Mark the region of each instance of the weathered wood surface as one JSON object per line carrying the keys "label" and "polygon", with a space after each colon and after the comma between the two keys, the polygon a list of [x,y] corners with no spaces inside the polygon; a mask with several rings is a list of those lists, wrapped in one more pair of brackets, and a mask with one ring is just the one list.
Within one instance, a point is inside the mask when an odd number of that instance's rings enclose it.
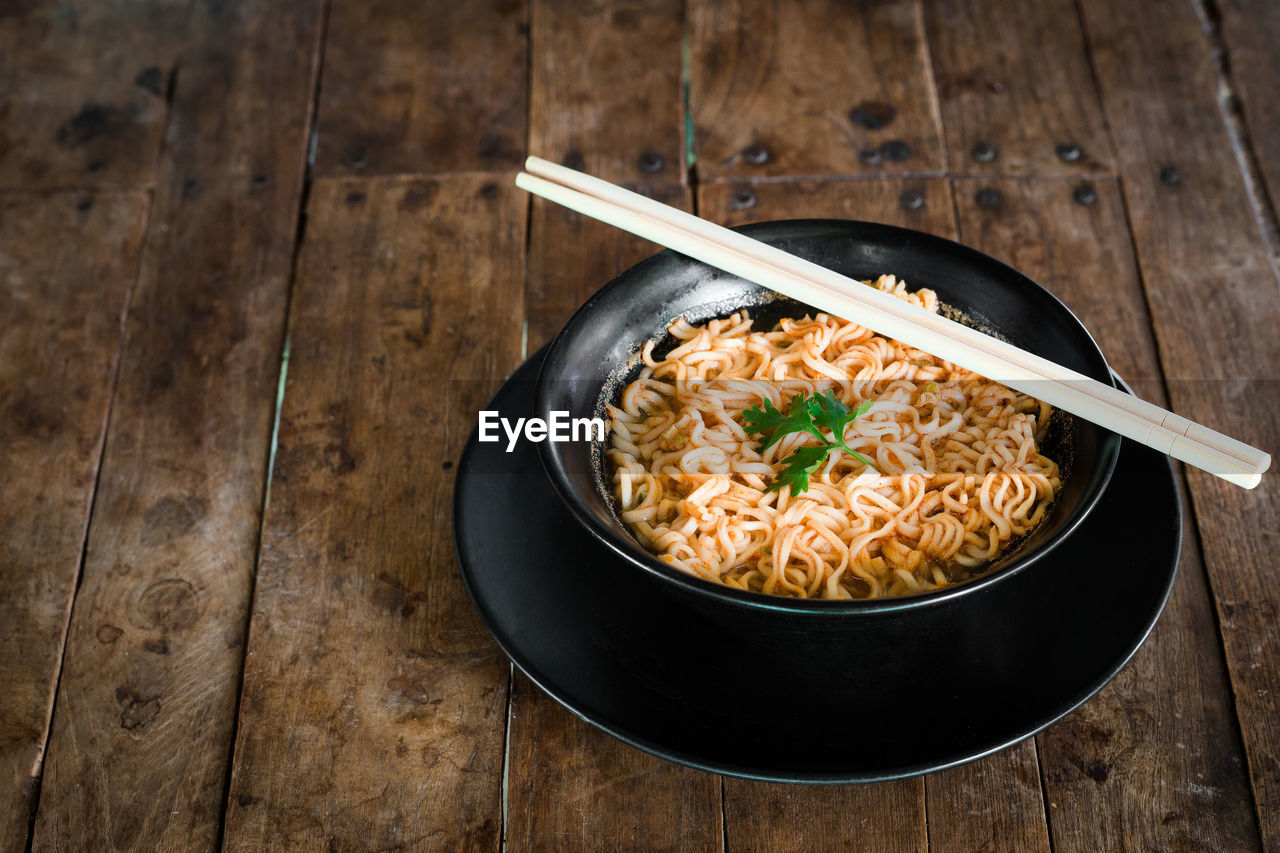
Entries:
{"label": "weathered wood surface", "polygon": [[753,222],[792,218],[837,218],[876,221],[929,232],[953,239],[956,235],[953,208],[949,185],[945,180],[929,178],[899,178],[871,181],[792,181],[749,184],[745,182],[703,185],[699,193],[700,216],[726,225],[735,226]]}
{"label": "weathered wood surface", "polygon": [[866,850],[887,853],[922,853],[928,849],[924,807],[924,781],[918,778],[869,786],[814,787],[748,781],[726,778],[724,797],[726,851]]}
{"label": "weathered wood surface", "polygon": [[[537,197],[532,202],[529,242],[526,315],[527,329],[527,349],[530,354],[554,336],[579,306],[597,290],[619,273],[663,248],[614,227],[580,215]],[[636,191],[670,205],[689,211],[691,203],[688,190],[679,185],[650,184],[630,187]]]}
{"label": "weathered wood surface", "polygon": [[1110,170],[1112,163],[1110,147],[1074,0],[1045,0],[1031,4],[1010,0],[978,3],[925,0],[925,19],[952,174],[996,175],[1039,174],[1077,174]]}
{"label": "weathered wood surface", "polygon": [[1035,740],[1027,740],[1009,749],[974,763],[929,775],[925,778],[929,849],[939,851],[977,851],[1014,850],[1026,852],[1051,850]]}
{"label": "weathered wood surface", "polygon": [[694,147],[699,175],[705,180],[755,177],[938,172],[946,168],[942,137],[919,2],[884,0],[856,4],[825,0],[780,4],[759,0],[696,0],[689,5],[689,24],[692,42],[691,95]]}
{"label": "weathered wood surface", "polygon": [[[643,850],[713,850],[721,848],[720,780],[715,775],[678,766],[623,744],[569,713],[517,672],[511,701],[509,746],[507,850],[598,850],[603,841]],[[577,307],[613,276],[661,248],[619,230],[538,199],[533,202],[529,246],[526,314],[528,348],[530,353],[555,334]],[[668,184],[640,188],[647,195],[688,210],[688,191],[681,186]]]}
{"label": "weathered wood surface", "polygon": [[[1222,42],[1223,58],[1235,96],[1239,98],[1247,133],[1243,145],[1255,154],[1265,187],[1262,202],[1272,217],[1280,203],[1280,111],[1276,107],[1276,93],[1280,86],[1280,11],[1269,0],[1215,0],[1203,6],[1211,17],[1210,25],[1218,29]],[[1279,250],[1273,245],[1273,254]]]}
{"label": "weathered wood surface", "polygon": [[79,0],[52,2],[34,1],[0,4],[0,189],[66,187],[149,187],[153,182],[164,128],[173,69],[188,17],[189,0],[140,0],[126,4]]}
{"label": "weathered wood surface", "polygon": [[[1054,851],[1193,849],[1248,850],[1257,848],[1257,835],[1242,758],[1194,530],[1188,519],[1176,589],[1156,628],[1133,662],[1093,700],[1037,738]],[[1008,262],[1046,286],[1072,309],[1097,339],[1111,365],[1154,402],[1164,405],[1158,362],[1138,271],[1126,228],[1123,202],[1115,179],[1088,181],[1037,178],[1016,180],[958,180],[954,184],[962,241]],[[983,190],[997,193],[997,202],[980,205],[975,198]]]}
{"label": "weathered wood surface", "polygon": [[[1190,5],[1113,4],[1085,0],[1083,7],[1105,107],[1109,114],[1131,227],[1171,402],[1179,413],[1275,453],[1280,450],[1280,383],[1275,382],[1275,365],[1280,364],[1280,287],[1217,105],[1218,83],[1207,39]],[[1280,632],[1275,629],[1280,596],[1275,564],[1276,505],[1280,505],[1280,476],[1270,472],[1255,491],[1245,491],[1191,469],[1188,480],[1228,668],[1264,845],[1280,849],[1280,666]],[[1159,14],[1161,27],[1151,27],[1152,14]]]}
{"label": "weathered wood surface", "polygon": [[255,556],[320,33],[321,3],[248,3],[200,6],[193,14],[136,292],[133,300],[79,591],[72,616],[34,837],[35,850],[208,850],[218,841]]}
{"label": "weathered wood surface", "polygon": [[[122,336],[122,322],[135,278],[149,199],[141,192],[110,193],[60,192],[49,194],[0,194],[0,411],[0,698],[0,850],[23,849],[34,810],[70,609],[75,590]],[[69,242],[78,245],[75,253],[64,251]]]}
{"label": "weathered wood surface", "polygon": [[684,116],[681,45],[684,20],[681,0],[644,0],[603,5],[595,0],[535,0],[532,11],[529,150],[532,154],[571,166],[612,182],[681,182],[685,174],[683,135]]}
{"label": "weathered wood surface", "polygon": [[475,414],[519,360],[526,200],[507,175],[465,175],[439,178],[325,179],[313,187],[290,329],[291,353],[269,505],[266,512],[225,833],[227,850],[405,849],[496,850],[502,830],[501,793],[508,664],[484,631],[463,589],[450,539],[451,469],[475,423]]}
{"label": "weathered wood surface", "polygon": [[315,168],[316,175],[375,175],[517,168],[524,159],[528,121],[528,10],[525,0],[489,0],[461,3],[448,0],[409,3],[393,0],[334,0],[330,9],[318,114],[318,137]]}
{"label": "weathered wood surface", "polygon": [[507,784],[508,814],[505,849],[511,851],[594,851],[605,849],[722,851],[721,780],[716,775],[677,765],[640,751],[617,740],[569,713],[517,672],[511,703],[510,768]]}

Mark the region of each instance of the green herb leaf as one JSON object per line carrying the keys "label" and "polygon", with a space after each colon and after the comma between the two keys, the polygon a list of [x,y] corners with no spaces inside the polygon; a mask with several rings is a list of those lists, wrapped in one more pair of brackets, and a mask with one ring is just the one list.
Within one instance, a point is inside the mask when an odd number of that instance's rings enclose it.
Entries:
{"label": "green herb leaf", "polygon": [[841,438],[844,426],[850,419],[851,411],[841,400],[829,391],[809,398],[807,408],[814,423],[821,428],[829,430],[834,433],[837,440]]}
{"label": "green herb leaf", "polygon": [[[767,490],[776,491],[787,485],[792,485],[792,495],[807,491],[809,477],[826,459],[830,450],[840,450],[874,469],[873,462],[844,443],[844,431],[847,425],[870,409],[874,402],[865,400],[852,410],[829,391],[806,398],[803,394],[793,397],[785,415],[774,407],[769,399],[764,399],[762,408],[753,407],[743,412],[746,432],[761,436],[759,449],[763,452],[787,435],[802,432],[816,437],[822,445],[800,447],[785,460],[786,466]],[[823,432],[823,428],[833,433],[830,439]]]}
{"label": "green herb leaf", "polygon": [[809,476],[823,464],[832,448],[829,444],[821,447],[813,446],[800,447],[786,459],[786,466],[775,481],[765,491],[776,491],[787,485],[792,485],[792,494],[808,491],[809,485]]}
{"label": "green herb leaf", "polygon": [[798,432],[806,432],[821,440],[825,439],[814,424],[803,395],[797,395],[792,398],[786,415],[776,409],[767,397],[763,402],[763,408],[752,407],[744,411],[743,417],[746,432],[753,434],[761,434],[763,440],[759,447],[761,451],[768,449],[787,435]]}

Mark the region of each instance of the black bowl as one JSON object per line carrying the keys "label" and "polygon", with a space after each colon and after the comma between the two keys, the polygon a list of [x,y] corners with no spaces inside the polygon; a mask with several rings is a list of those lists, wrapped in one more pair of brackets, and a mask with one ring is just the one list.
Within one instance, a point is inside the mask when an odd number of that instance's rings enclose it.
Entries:
{"label": "black bowl", "polygon": [[[795,599],[747,592],[696,578],[657,559],[635,540],[618,516],[607,485],[603,443],[545,441],[539,445],[541,459],[555,489],[575,517],[595,537],[624,559],[600,571],[642,571],[687,603],[748,630],[762,618],[779,629],[806,634],[815,622],[849,621],[913,631],[903,612],[931,608],[983,589],[1032,567],[1084,519],[1111,478],[1119,450],[1119,436],[1083,420],[1057,413],[1042,451],[1064,468],[1063,487],[1042,524],[978,578],[942,590],[903,597],[845,601]],[[936,236],[882,224],[833,220],[793,220],[749,225],[739,231],[858,280],[894,274],[912,289],[929,288],[965,321],[1096,380],[1113,383],[1105,359],[1086,329],[1060,301],[1029,278],[985,254]],[[680,316],[696,324],[750,306],[758,328],[766,328],[776,318],[811,311],[760,286],[671,251],[664,251],[629,269],[602,288],[578,310],[550,345],[535,392],[535,414],[546,419],[553,412],[568,412],[570,417],[599,417],[640,369],[638,354],[645,342],[664,338],[668,324]],[[879,635],[882,642],[895,635],[890,629]]]}

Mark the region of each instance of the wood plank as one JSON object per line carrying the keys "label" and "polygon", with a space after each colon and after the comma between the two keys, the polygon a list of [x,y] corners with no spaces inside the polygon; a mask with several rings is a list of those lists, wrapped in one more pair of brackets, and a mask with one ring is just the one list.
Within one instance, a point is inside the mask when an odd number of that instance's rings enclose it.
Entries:
{"label": "wood plank", "polygon": [[447,0],[413,3],[388,0],[334,0],[330,11],[318,116],[317,175],[380,175],[402,173],[441,173],[518,167],[523,162],[527,131],[528,77],[527,65],[528,13],[526,0],[483,0],[461,4]]}
{"label": "wood plank", "polygon": [[992,3],[926,1],[923,8],[952,173],[993,175],[1097,173],[1112,169],[1110,145],[1074,0],[1048,0],[1031,4],[1010,0]]}
{"label": "wood plank", "polygon": [[324,179],[313,186],[290,333],[291,354],[270,504],[267,509],[226,823],[226,849],[497,849],[500,839],[502,770],[508,664],[484,631],[462,587],[451,542],[452,467],[484,403],[519,359],[527,201],[508,175],[471,174],[429,179]]}
{"label": "wood plank", "polygon": [[842,218],[879,222],[926,231],[955,240],[954,212],[948,182],[935,178],[901,178],[870,181],[858,180],[704,184],[699,191],[700,216],[734,227],[751,222],[791,218]]}
{"label": "wood plank", "polygon": [[[531,353],[554,336],[583,302],[620,272],[663,249],[657,245],[539,198],[532,198],[526,303],[527,349]],[[689,190],[677,184],[630,184],[630,189],[686,211],[690,210]]]}
{"label": "wood plank", "polygon": [[[1084,1],[1083,10],[1114,142],[1134,238],[1172,404],[1179,413],[1275,453],[1280,450],[1280,384],[1274,381],[1274,367],[1280,360],[1280,288],[1216,103],[1218,87],[1206,36],[1190,4],[1171,4],[1155,13],[1147,4]],[[1280,667],[1280,631],[1276,631],[1275,508],[1280,501],[1280,478],[1272,471],[1255,491],[1247,492],[1192,470],[1188,478],[1209,579],[1213,592],[1264,845],[1280,849]],[[1156,13],[1162,26],[1149,26]]]}
{"label": "wood plank", "polygon": [[1218,19],[1213,22],[1221,32],[1231,82],[1239,99],[1248,133],[1248,143],[1253,149],[1273,210],[1280,204],[1280,112],[1275,109],[1275,93],[1280,87],[1280,52],[1275,48],[1280,42],[1280,7],[1267,0],[1217,0],[1206,6],[1210,14],[1217,13]]}
{"label": "wood plank", "polygon": [[540,0],[532,6],[529,152],[566,164],[612,182],[644,181],[680,183],[685,173],[683,138],[684,111],[681,73],[684,13],[682,0],[648,0],[603,4],[590,0]]}
{"label": "wood plank", "polygon": [[122,5],[90,1],[50,2],[34,1],[7,5],[0,13],[0,188],[102,187],[139,188],[152,186],[166,117],[169,86],[188,17],[189,0],[136,0]]}
{"label": "wood plank", "polygon": [[1035,740],[1029,740],[980,761],[930,775],[925,778],[929,849],[939,851],[978,851],[1015,850],[1024,853],[1050,850]]}
{"label": "wood plank", "polygon": [[[0,850],[23,850],[34,810],[71,603],[74,594],[122,338],[121,324],[135,277],[149,199],[141,192],[91,194],[64,192],[52,194],[0,194],[0,340],[0,494],[0,714]],[[74,243],[78,251],[67,253],[64,246]]]}
{"label": "wood plank", "polygon": [[[1098,697],[1038,737],[1054,850],[1257,849],[1256,829],[1224,670],[1194,531],[1187,525],[1176,589],[1157,627],[1133,661]],[[1097,339],[1113,368],[1142,388],[1147,399],[1164,404],[1157,359],[1119,187],[1112,178],[1093,181],[1039,179],[955,181],[954,189],[963,241],[1010,263],[1046,286],[1076,312]],[[976,196],[988,190],[981,205]]]}
{"label": "wood plank", "polygon": [[571,714],[517,672],[512,697],[510,772],[507,791],[509,813],[505,849],[511,851],[589,851],[630,849],[652,851],[709,851],[722,849],[720,777],[672,763],[626,745]]}
{"label": "wood plank", "polygon": [[[924,851],[927,846],[925,782],[921,778],[879,784],[829,787],[781,785],[725,778],[724,803],[727,850],[855,849],[891,851]],[[857,218],[891,223],[954,237],[954,214],[947,182],[940,179],[902,179],[878,181],[804,182],[702,185],[699,194],[699,209],[705,217],[731,226],[751,221],[804,217]]]}
{"label": "wood plank", "polygon": [[725,802],[726,850],[758,851],[861,850],[895,853],[928,849],[924,809],[924,781],[918,778],[874,785],[833,787],[785,785],[725,778]]}
{"label": "wood plank", "polygon": [[[512,693],[509,749],[507,850],[597,850],[601,849],[710,850],[721,847],[720,780],[714,775],[685,768],[629,747],[576,718],[517,672]],[[526,318],[530,352],[554,335],[577,307],[614,275],[661,249],[653,244],[540,199],[534,199],[530,228]],[[645,194],[688,211],[690,205],[689,191],[676,183],[638,187]]]}
{"label": "wood plank", "polygon": [[129,323],[80,587],[73,611],[34,838],[35,850],[210,849],[217,844],[258,532],[320,36],[322,3],[282,4],[263,1],[199,7],[183,54],[171,128]]}
{"label": "wood plank", "polygon": [[916,0],[881,0],[855,4],[826,0],[779,4],[763,0],[735,0],[731,3],[704,0],[692,3],[689,10],[692,42],[691,99],[698,173],[703,180],[782,176],[942,172],[946,163],[920,5]]}

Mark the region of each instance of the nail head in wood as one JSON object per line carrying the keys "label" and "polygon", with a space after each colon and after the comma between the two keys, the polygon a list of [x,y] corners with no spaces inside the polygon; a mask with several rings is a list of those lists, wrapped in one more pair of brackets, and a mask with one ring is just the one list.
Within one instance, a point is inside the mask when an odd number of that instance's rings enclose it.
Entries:
{"label": "nail head in wood", "polygon": [[997,149],[991,144],[984,142],[979,142],[972,147],[971,154],[972,159],[980,163],[989,163],[993,161],[997,158]]}
{"label": "nail head in wood", "polygon": [[900,196],[900,203],[905,209],[914,211],[922,208],[924,204],[924,199],[923,194],[915,190],[906,190]]}
{"label": "nail head in wood", "polygon": [[366,149],[360,146],[356,146],[348,150],[345,158],[348,164],[352,167],[359,170],[365,168],[369,163],[369,155]]}
{"label": "nail head in wood", "polygon": [[882,146],[881,151],[884,158],[889,161],[898,162],[904,161],[911,156],[912,151],[909,145],[905,142],[901,140],[892,140],[887,142]]}
{"label": "nail head in wood", "polygon": [[1070,163],[1079,161],[1083,157],[1083,152],[1079,145],[1074,143],[1065,143],[1057,146],[1056,151],[1058,158],[1064,162]]}
{"label": "nail head in wood", "polygon": [[748,163],[754,165],[761,165],[770,161],[770,152],[762,145],[758,144],[754,144],[744,149],[742,153],[743,159]]}
{"label": "nail head in wood", "polygon": [[881,102],[862,102],[848,112],[848,118],[852,123],[869,130],[879,130],[891,123],[896,116],[896,110],[892,105]]}
{"label": "nail head in wood", "polygon": [[1098,196],[1095,188],[1092,184],[1087,183],[1079,185],[1074,191],[1072,196],[1076,202],[1086,206],[1094,204],[1097,200]]}
{"label": "nail head in wood", "polygon": [[638,163],[640,170],[646,173],[656,173],[662,170],[664,164],[664,160],[662,156],[653,152],[645,152],[640,157]]}
{"label": "nail head in wood", "polygon": [[1181,176],[1179,170],[1173,166],[1165,166],[1160,169],[1159,176],[1160,181],[1165,184],[1171,186],[1179,184],[1181,180]]}
{"label": "nail head in wood", "polygon": [[992,209],[998,207],[1001,202],[1001,194],[996,190],[992,188],[983,188],[978,191],[974,197],[976,203],[980,208],[987,209]]}
{"label": "nail head in wood", "polygon": [[740,188],[733,193],[732,200],[734,209],[739,210],[747,209],[755,206],[757,200],[757,196],[751,189],[745,188]]}

